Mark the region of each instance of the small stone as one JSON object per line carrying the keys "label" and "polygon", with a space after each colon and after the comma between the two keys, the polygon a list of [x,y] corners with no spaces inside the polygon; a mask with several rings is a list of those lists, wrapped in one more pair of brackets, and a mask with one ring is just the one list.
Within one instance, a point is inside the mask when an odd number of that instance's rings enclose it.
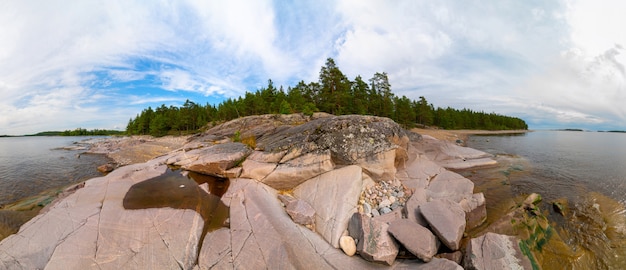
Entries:
{"label": "small stone", "polygon": [[373,217],[380,216],[380,214],[378,210],[374,209],[373,210],[372,208],[371,213]]}
{"label": "small stone", "polygon": [[404,195],[405,195],[403,191],[399,191],[397,194],[397,197],[404,197]]}
{"label": "small stone", "polygon": [[371,205],[369,203],[365,203],[361,206],[363,206],[363,213],[367,215],[369,215],[371,213],[372,209]]}
{"label": "small stone", "polygon": [[356,252],[356,244],[355,239],[349,236],[341,236],[339,240],[339,244],[341,249],[343,250],[345,254],[349,256],[353,256]]}
{"label": "small stone", "polygon": [[395,203],[397,199],[396,197],[392,196],[388,198],[390,199],[389,200],[391,204]]}
{"label": "small stone", "polygon": [[378,209],[382,208],[389,207],[391,204],[390,200],[386,199],[385,199],[381,201],[378,207],[380,208]]}
{"label": "small stone", "polygon": [[387,207],[382,207],[384,208],[380,208],[380,214],[384,215],[385,214],[390,213],[392,210],[391,209]]}
{"label": "small stone", "polygon": [[389,207],[393,210],[394,210],[402,206],[400,204],[399,202],[395,202]]}

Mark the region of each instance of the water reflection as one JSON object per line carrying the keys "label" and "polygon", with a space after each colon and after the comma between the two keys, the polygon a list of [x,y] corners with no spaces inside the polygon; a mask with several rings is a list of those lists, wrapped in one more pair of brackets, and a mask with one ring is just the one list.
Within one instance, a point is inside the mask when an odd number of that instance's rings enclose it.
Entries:
{"label": "water reflection", "polygon": [[[228,207],[223,204],[220,198],[228,189],[229,181],[228,179],[194,173],[190,172],[188,176],[184,176],[179,172],[168,169],[164,174],[135,184],[131,187],[125,196],[123,202],[124,209],[138,209],[161,208],[168,207],[176,209],[189,209],[198,212],[202,217],[205,223],[202,239],[206,233],[223,227],[229,213]],[[205,183],[208,184],[208,192],[199,186]]]}

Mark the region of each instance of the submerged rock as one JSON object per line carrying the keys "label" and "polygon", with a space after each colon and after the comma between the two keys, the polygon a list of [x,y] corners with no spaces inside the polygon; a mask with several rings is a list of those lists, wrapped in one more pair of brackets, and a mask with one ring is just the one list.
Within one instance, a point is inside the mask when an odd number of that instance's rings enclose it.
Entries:
{"label": "submerged rock", "polygon": [[492,233],[484,234],[486,235],[471,239],[467,247],[465,258],[465,268],[470,270],[487,269],[533,269],[531,262],[521,251],[519,245],[519,240],[513,236],[509,236]]}

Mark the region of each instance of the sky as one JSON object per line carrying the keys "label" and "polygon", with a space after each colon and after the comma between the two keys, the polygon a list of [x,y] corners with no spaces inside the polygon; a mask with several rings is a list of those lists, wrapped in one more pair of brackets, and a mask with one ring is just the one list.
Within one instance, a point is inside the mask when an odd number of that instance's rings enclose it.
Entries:
{"label": "sky", "polygon": [[0,0],[0,134],[19,135],[43,131],[81,128],[124,129],[129,120],[149,106],[180,106],[188,99],[201,104],[216,104],[227,98],[235,98],[264,87],[271,78],[275,85],[294,86],[302,79],[306,82],[317,81],[321,67],[330,56],[350,80],[360,75],[367,80],[377,72],[387,72],[394,94],[415,99],[423,96],[437,107],[466,108],[524,118],[531,129],[580,128],[595,130],[626,130],[626,73],[625,69],[626,23],[626,2],[601,0],[458,1],[454,0],[342,1],[271,1],[267,0],[191,1],[115,1],[38,1]]}

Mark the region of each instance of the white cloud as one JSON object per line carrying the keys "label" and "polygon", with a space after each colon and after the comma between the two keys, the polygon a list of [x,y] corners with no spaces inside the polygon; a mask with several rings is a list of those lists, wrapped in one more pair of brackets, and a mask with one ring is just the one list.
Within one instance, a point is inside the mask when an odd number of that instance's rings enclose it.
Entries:
{"label": "white cloud", "polygon": [[374,2],[347,0],[337,2],[227,1],[188,1],[151,2],[111,1],[46,2],[2,1],[0,5],[0,134],[30,133],[54,127],[73,128],[94,118],[108,126],[121,126],[144,105],[160,102],[178,102],[193,93],[208,97],[234,97],[261,86],[270,78],[278,85],[290,85],[300,80],[315,81],[327,56],[335,58],[340,68],[351,78],[360,74],[366,79],[380,71],[388,72],[395,93],[415,98],[423,95],[437,106],[468,107],[472,109],[527,116],[538,123],[580,123],[624,126],[626,96],[625,55],[626,37],[623,33],[622,3],[611,1],[568,0],[544,2],[512,1],[475,2],[455,0]]}

